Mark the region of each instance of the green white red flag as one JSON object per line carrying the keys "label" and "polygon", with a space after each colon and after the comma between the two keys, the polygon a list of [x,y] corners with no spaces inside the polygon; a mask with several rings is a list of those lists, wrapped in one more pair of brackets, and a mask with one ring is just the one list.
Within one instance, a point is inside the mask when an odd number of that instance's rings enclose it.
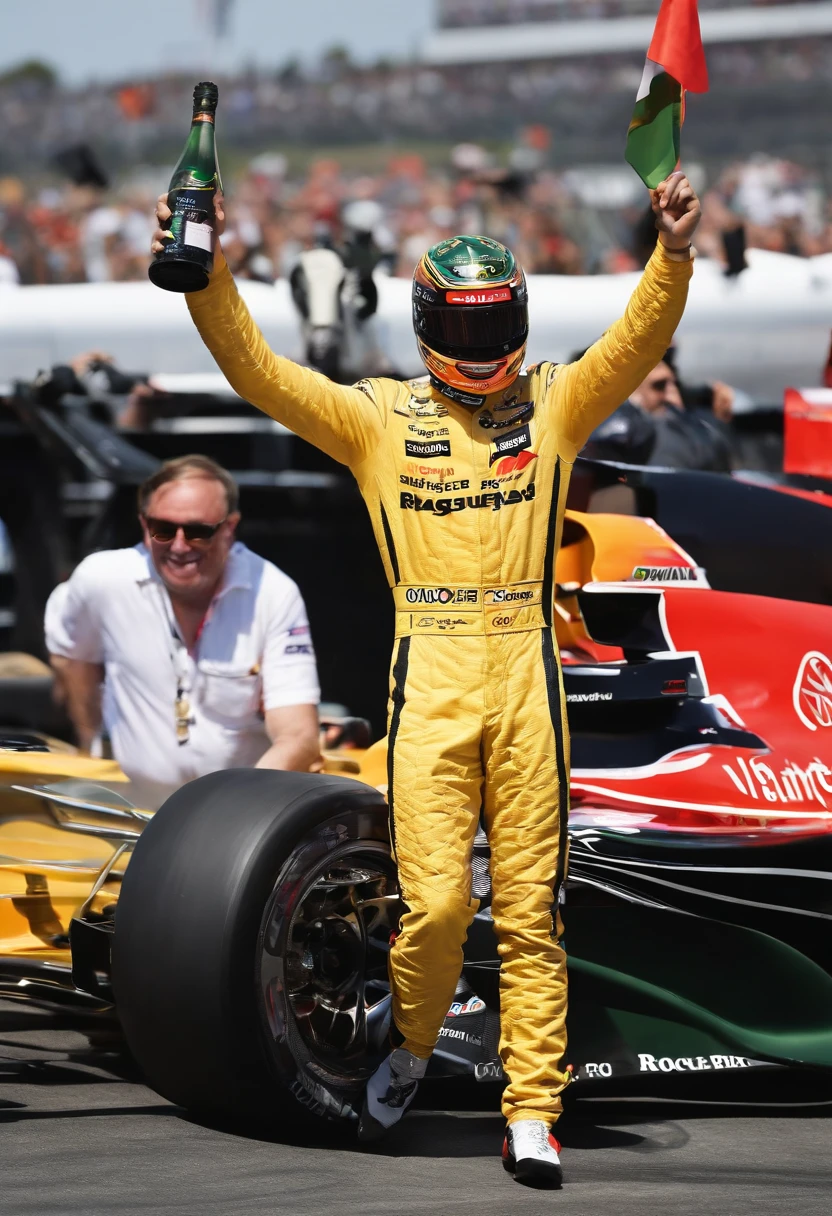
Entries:
{"label": "green white red flag", "polygon": [[684,117],[685,92],[708,92],[708,76],[700,29],[697,0],[662,0],[627,136],[625,157],[648,187],[653,189],[678,166],[680,154],[680,132]]}

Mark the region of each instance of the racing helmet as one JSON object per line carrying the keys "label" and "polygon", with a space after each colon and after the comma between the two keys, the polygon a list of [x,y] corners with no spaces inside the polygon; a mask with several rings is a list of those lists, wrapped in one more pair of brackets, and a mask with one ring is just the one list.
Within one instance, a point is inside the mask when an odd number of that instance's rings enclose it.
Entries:
{"label": "racing helmet", "polygon": [[413,321],[420,355],[431,376],[447,386],[466,393],[484,395],[508,388],[522,368],[528,334],[527,290],[525,276],[510,250],[498,241],[483,236],[459,235],[434,245],[423,255],[414,273],[412,293]]}

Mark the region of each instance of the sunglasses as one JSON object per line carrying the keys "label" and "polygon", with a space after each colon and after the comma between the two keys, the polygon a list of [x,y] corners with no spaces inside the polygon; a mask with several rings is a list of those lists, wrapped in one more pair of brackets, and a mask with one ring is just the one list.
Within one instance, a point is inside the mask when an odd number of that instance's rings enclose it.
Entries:
{"label": "sunglasses", "polygon": [[227,520],[228,516],[214,525],[198,522],[180,523],[144,516],[144,522],[150,535],[157,543],[166,544],[173,542],[177,534],[181,529],[186,543],[208,545]]}

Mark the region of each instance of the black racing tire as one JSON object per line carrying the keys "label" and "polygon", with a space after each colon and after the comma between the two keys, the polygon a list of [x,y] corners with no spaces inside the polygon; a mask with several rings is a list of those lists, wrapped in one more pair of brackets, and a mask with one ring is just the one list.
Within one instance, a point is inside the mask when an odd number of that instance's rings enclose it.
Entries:
{"label": "black racing tire", "polygon": [[[155,815],[138,840],[124,878],[116,910],[112,954],[112,976],[116,1007],[128,1045],[151,1087],[173,1103],[209,1117],[295,1119],[303,1110],[326,1117],[353,1117],[355,1100],[380,1054],[380,1016],[374,1020],[373,1041],[340,1050],[337,1036],[320,1051],[317,1037],[304,1028],[320,1015],[314,1011],[299,1019],[289,992],[297,983],[298,959],[286,945],[288,932],[311,902],[313,919],[323,901],[362,889],[352,880],[382,874],[365,892],[369,917],[398,897],[388,840],[386,803],[375,789],[347,778],[240,768],[211,774],[181,787]],[[327,1012],[344,997],[351,958],[360,972],[366,953],[366,933],[340,911],[325,919],[327,941],[300,947],[311,982],[325,984]],[[304,921],[292,934],[313,932]]]}

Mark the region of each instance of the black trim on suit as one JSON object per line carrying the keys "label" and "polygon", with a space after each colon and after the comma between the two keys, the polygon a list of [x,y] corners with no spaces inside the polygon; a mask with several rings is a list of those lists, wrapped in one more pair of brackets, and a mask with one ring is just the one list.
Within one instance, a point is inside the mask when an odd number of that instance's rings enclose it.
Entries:
{"label": "black trim on suit", "polygon": [[380,511],[383,530],[388,551],[389,558],[395,582],[398,586],[400,579],[400,574],[397,556],[394,542],[389,522],[384,506],[380,503]]}
{"label": "black trim on suit", "polygon": [[559,830],[557,867],[554,889],[554,898],[556,907],[565,875],[568,840],[568,776],[565,754],[565,729],[563,721],[561,695],[561,674],[555,651],[555,644],[551,629],[546,628],[541,631],[542,645],[542,655],[550,715],[555,739],[555,751],[558,780],[558,798]]}
{"label": "black trim on suit", "polygon": [[555,562],[555,542],[557,531],[558,511],[561,477],[560,458],[558,458],[555,473],[547,529],[544,562],[542,597],[542,608],[545,623],[548,627],[552,626]]}
{"label": "black trim on suit", "polygon": [[394,758],[396,741],[401,715],[405,702],[405,686],[408,668],[411,636],[404,636],[399,641],[393,668],[392,711],[389,730],[387,760],[388,782],[388,805],[391,842],[394,854],[396,850],[394,808]]}

